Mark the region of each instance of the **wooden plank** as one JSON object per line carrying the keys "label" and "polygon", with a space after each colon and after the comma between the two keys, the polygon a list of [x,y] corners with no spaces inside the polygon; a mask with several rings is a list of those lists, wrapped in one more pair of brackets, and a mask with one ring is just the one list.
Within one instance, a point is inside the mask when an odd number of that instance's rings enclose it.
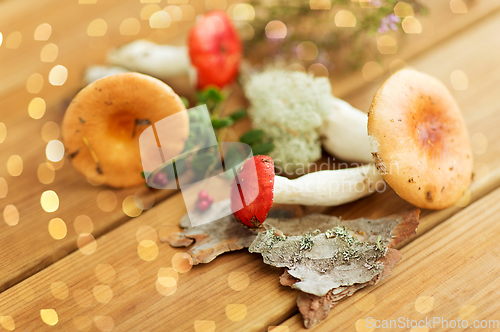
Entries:
{"label": "wooden plank", "polygon": [[[175,225],[183,211],[181,199],[177,197],[97,240],[97,252],[87,257],[77,251],[61,261],[6,292],[0,296],[2,315],[12,315],[20,328],[36,326],[37,330],[45,327],[40,319],[40,310],[55,307],[61,318],[58,328],[74,329],[73,317],[80,315],[91,317],[106,315],[113,317],[115,325],[125,330],[136,329],[160,329],[164,327],[192,328],[195,320],[213,320],[219,329],[261,329],[269,325],[277,324],[295,311],[295,295],[292,291],[278,286],[277,278],[281,272],[264,266],[259,257],[242,252],[225,255],[210,265],[197,267],[188,273],[181,275],[176,293],[169,297],[160,296],[155,289],[156,275],[160,267],[171,266],[170,260],[174,253],[181,252],[159,244],[160,251],[159,258],[152,262],[144,262],[138,259],[135,233],[140,226],[148,224],[158,231],[163,224]],[[30,187],[37,181],[34,175],[36,168],[28,165],[37,164],[43,160],[41,159],[25,158],[25,167],[31,167],[31,178],[25,178],[18,187],[11,186],[10,192],[23,193],[18,202],[27,202],[20,211],[27,211],[25,223],[20,222],[16,232],[7,234],[12,240],[3,252],[11,256],[1,263],[10,268],[1,270],[7,277],[15,271],[32,271],[32,253],[26,253],[26,248],[34,243],[38,247],[49,241],[48,247],[58,242],[47,236],[47,223],[50,218],[39,218],[45,214],[38,206],[39,196],[30,198],[35,190],[23,192],[22,188]],[[58,215],[67,221],[71,233],[71,222],[75,216],[83,212],[92,216],[96,228],[101,227],[103,234],[107,228],[101,225],[116,217],[110,214],[106,215],[96,210],[95,199],[98,190],[86,185],[70,167],[65,166],[61,172],[61,181],[57,186],[41,186],[40,193],[44,190],[56,188],[61,197],[61,214],[64,206],[68,206],[68,215]],[[402,209],[408,205],[390,191],[329,212],[349,217],[359,215],[378,216]],[[93,276],[98,263],[112,264],[118,275],[111,285],[114,295],[113,299],[108,305],[100,304],[94,298],[90,307],[78,306],[85,302],[81,298],[80,290],[90,291],[101,282]],[[228,288],[227,279],[229,273],[234,271],[246,272],[251,282],[245,290],[238,292]],[[229,320],[225,314],[226,304],[246,304],[248,314],[242,321],[236,323]],[[59,300],[53,297],[50,286],[54,281],[64,281],[69,289],[69,297],[64,300]],[[75,249],[76,234],[68,234],[69,247],[61,246],[46,250],[46,259],[59,259],[58,250],[65,249],[69,252]],[[8,132],[16,134],[14,141],[21,142],[26,129],[23,120],[12,115],[11,119],[18,126]],[[488,154],[478,156],[491,169],[496,166],[496,160],[488,148]],[[487,126],[481,121],[476,125],[490,133],[498,118],[493,114]],[[140,271],[139,281],[134,285],[125,283],[134,273],[135,269]],[[477,107],[471,103],[464,111],[469,121]],[[31,154],[39,158],[36,152],[44,143],[30,147]],[[439,59],[449,59],[451,54],[441,49]],[[492,90],[497,86],[492,71],[489,81]],[[21,92],[11,94],[26,102]],[[12,108],[25,112],[26,104]],[[92,202],[83,210],[79,210],[83,202]],[[35,234],[43,234],[43,239],[37,242]],[[39,121],[30,121],[39,125],[29,128],[40,129]],[[217,297],[217,306],[210,301],[212,297]],[[21,237],[26,239],[20,246],[16,247]],[[469,45],[478,39],[467,38]],[[423,69],[429,72],[435,63]],[[487,67],[490,63],[482,61],[481,65]],[[261,297],[254,296],[256,291],[262,293]],[[9,96],[7,100],[15,102],[15,98]],[[16,249],[12,255],[8,253],[11,248]],[[63,203],[63,197],[72,197]],[[50,263],[42,259],[42,265]],[[13,146],[13,153],[19,151]],[[498,26],[488,26],[494,30]],[[497,139],[495,135],[487,139]],[[96,297],[102,300],[102,294]],[[117,214],[124,216],[116,209]],[[194,301],[198,297],[201,301]]]}
{"label": "wooden plank", "polygon": [[[465,331],[464,325],[452,329],[449,321],[466,320],[470,330],[475,321],[485,320],[487,324],[497,324],[481,329],[490,331],[497,330],[500,326],[498,314],[500,307],[498,300],[500,285],[498,259],[500,252],[500,226],[498,221],[500,189],[497,189],[402,249],[403,259],[393,270],[392,275],[375,287],[370,287],[339,303],[331,312],[329,318],[315,328],[308,330],[303,327],[299,314],[280,324],[288,331],[329,331],[333,329],[343,331],[373,331],[372,324],[376,320],[396,320],[400,317],[418,321],[427,318],[432,321],[434,316],[442,320],[434,326],[428,326],[428,329]],[[445,324],[443,319],[448,321],[448,329]],[[412,326],[397,327],[408,329]],[[367,321],[368,316],[374,318]],[[472,330],[480,330],[479,326]]]}
{"label": "wooden plank", "polygon": [[[55,180],[47,184],[41,183],[36,175],[39,165],[47,161],[45,155],[46,142],[41,137],[42,128],[49,122],[56,126],[50,139],[61,139],[57,129],[62,120],[66,105],[82,85],[82,73],[88,65],[102,62],[108,48],[139,38],[149,37],[158,41],[182,39],[183,34],[193,21],[174,23],[168,31],[159,33],[149,27],[149,21],[140,19],[140,12],[146,5],[134,0],[123,1],[105,0],[92,4],[80,4],[76,1],[63,2],[52,0],[37,1],[3,1],[0,5],[0,30],[3,34],[3,44],[0,48],[0,120],[7,128],[7,137],[1,145],[1,159],[0,176],[8,183],[8,195],[0,200],[0,212],[8,205],[14,205],[19,212],[19,224],[10,227],[2,220],[0,227],[0,248],[3,254],[0,260],[0,291],[5,289],[29,276],[76,249],[78,235],[73,226],[75,218],[80,215],[88,215],[93,223],[93,236],[98,237],[129,219],[122,209],[123,199],[139,191],[143,192],[143,186],[124,190],[91,185],[73,169],[67,160],[61,168],[55,171]],[[60,208],[54,213],[45,213],[40,204],[41,194],[47,190],[54,190],[60,198]],[[48,224],[52,218],[61,218],[67,224],[68,234],[63,240],[55,240],[49,235]],[[57,64],[64,65],[68,70],[68,78],[63,86],[52,86],[48,81],[49,70]],[[130,16],[140,20],[141,30],[137,36],[124,36],[120,34],[119,27],[122,21]],[[44,98],[47,106],[45,114],[39,121],[28,116],[28,105],[34,97]],[[107,22],[107,31],[104,37],[88,37],[87,25],[98,16]],[[106,212],[98,208],[98,193],[109,189],[116,197],[116,207]],[[10,155],[19,155],[23,161],[23,171],[19,177],[10,177],[5,166]],[[40,50],[48,43],[55,43],[60,50],[56,62],[46,63],[40,61]],[[44,78],[43,88],[37,93],[28,93],[26,86],[27,78],[34,73],[40,73]],[[49,23],[53,29],[49,41],[34,41],[35,28],[42,23]],[[7,49],[7,41],[11,32],[19,31],[23,37],[18,49]],[[155,193],[158,202],[171,195],[174,191],[165,190]],[[200,3],[193,0],[192,4],[200,13]]]}
{"label": "wooden plank", "polygon": [[[39,134],[47,121],[60,124],[66,103],[81,86],[81,75],[85,67],[90,64],[102,62],[107,48],[141,37],[149,37],[155,40],[176,42],[192,22],[174,23],[166,32],[158,33],[149,28],[148,21],[140,20],[139,11],[147,5],[134,1],[100,0],[94,4],[81,5],[76,2],[62,2],[53,0],[31,1],[22,2],[11,0],[0,3],[0,30],[5,38],[0,50],[0,119],[7,127],[7,138],[2,144],[1,156],[4,162],[12,155],[20,155],[24,164],[23,174],[15,178],[8,175],[5,168],[0,168],[0,176],[7,180],[9,194],[0,201],[0,211],[8,205],[14,205],[20,213],[20,221],[15,227],[0,224],[0,249],[5,253],[0,260],[1,266],[9,266],[0,270],[0,290],[5,289],[75,250],[78,235],[72,227],[74,219],[80,215],[88,215],[94,223],[93,235],[97,237],[127,220],[127,216],[119,208],[124,198],[135,193],[138,188],[127,190],[114,190],[118,204],[112,212],[103,212],[96,208],[98,193],[109,188],[91,186],[66,163],[56,174],[54,182],[47,184],[40,183],[37,178],[37,170],[40,164],[46,161],[43,151],[46,143]],[[428,3],[432,10],[440,19],[451,23],[441,30],[451,33],[468,25],[486,14],[486,9],[493,10],[498,4],[490,3],[481,3],[471,8],[467,15],[451,14],[447,5]],[[54,190],[60,197],[60,208],[55,212],[50,214],[43,211],[39,203],[40,195],[47,190]],[[70,229],[64,240],[55,241],[48,233],[48,221],[55,217],[62,218]],[[60,87],[51,86],[47,80],[48,73],[55,64],[62,64],[68,69],[69,75],[65,84]],[[41,120],[30,119],[27,112],[29,101],[35,97],[44,98],[48,109]],[[123,36],[118,32],[122,19],[135,16],[141,23],[141,30],[137,36]],[[107,33],[102,37],[89,37],[86,32],[88,24],[96,17],[96,13],[108,23]],[[41,63],[39,54],[43,46],[50,42],[56,44],[60,50],[57,59],[54,63]],[[26,81],[32,73],[41,73],[45,82],[40,92],[33,95],[26,90]],[[40,24],[45,22],[51,24],[52,32],[48,42],[33,40],[34,29]],[[10,34],[18,30],[23,37],[18,49],[7,49],[7,41]],[[422,49],[429,46],[426,41],[433,40],[433,36],[422,38],[411,36],[412,49]],[[204,1],[193,0],[189,2],[198,13],[204,10]],[[155,199],[161,200],[172,192],[160,192]],[[35,249],[25,253],[25,245],[33,243]],[[400,201],[391,211],[406,203]],[[343,83],[336,86],[349,86]],[[56,134],[53,139],[60,138]]]}
{"label": "wooden plank", "polygon": [[[156,239],[156,234],[176,230],[179,218],[185,212],[180,195],[176,195],[149,211],[101,237],[97,242],[97,251],[89,256],[77,251],[6,291],[0,294],[0,312],[13,318],[18,329],[47,329],[40,317],[40,309],[55,309],[59,315],[58,329],[71,330],[84,321],[92,321],[98,316],[110,316],[117,330],[161,330],[182,331],[192,329],[197,321],[210,321],[219,330],[262,330],[279,324],[296,310],[295,300],[297,293],[288,288],[279,286],[278,277],[282,271],[265,266],[258,255],[251,255],[244,251],[226,254],[207,265],[195,267],[188,272],[180,274],[175,293],[169,296],[162,296],[155,287],[160,269],[171,267],[174,254],[184,252],[164,244],[158,244],[159,253],[157,258],[149,262],[142,261],[138,256],[136,234],[141,226],[151,226],[157,233],[149,239]],[[498,147],[496,143],[500,134],[496,130],[500,120],[493,110],[498,109],[500,104],[487,95],[500,88],[500,81],[494,65],[498,62],[500,38],[491,32],[500,29],[500,21],[497,15],[454,38],[448,43],[431,51],[415,62],[421,70],[432,71],[435,66],[443,67],[437,77],[445,81],[453,69],[460,68],[469,74],[469,69],[480,70],[489,86],[485,89],[475,88],[476,83],[482,88],[482,81],[470,80],[470,88],[458,96],[471,133],[480,132],[487,136],[490,143],[484,154],[475,154],[476,162],[485,164],[492,169],[488,176],[477,177],[483,180],[473,192],[472,200],[498,185]],[[348,205],[327,211],[347,218],[358,215],[377,216],[401,210],[409,205],[397,198],[390,190]],[[94,275],[100,264],[110,264],[117,273],[113,281],[106,280],[113,293],[113,297],[106,305],[96,301],[104,298],[97,291],[108,289],[99,285],[105,283]],[[239,272],[243,283],[248,277],[248,286],[239,292],[231,288],[228,281],[231,272]],[[470,50],[474,44],[477,54],[482,55],[479,68],[475,57],[455,57],[457,44]],[[422,221],[422,227],[440,222],[450,213],[456,212],[455,207],[450,212],[446,210],[438,212],[440,219],[427,212]],[[52,295],[51,286],[55,282],[63,282],[66,288],[60,284],[61,294],[56,293],[61,300]],[[140,271],[138,278],[132,284],[127,282],[136,271]],[[486,117],[481,121],[475,121],[483,111]],[[481,108],[474,101],[486,100],[488,104],[479,101]],[[243,318],[235,322],[228,317]],[[478,211],[474,209],[472,215],[480,215]],[[97,285],[96,294],[91,294]],[[417,277],[416,270],[411,271]]]}
{"label": "wooden plank", "polygon": [[[500,3],[489,1],[463,1],[468,8],[467,14],[459,13],[452,13],[450,5],[450,1],[442,1],[424,0],[420,2],[429,8],[430,16],[419,17],[422,25],[422,32],[419,34],[409,34],[401,41],[397,53],[386,55],[381,55],[378,61],[380,66],[384,73],[388,73],[399,67],[398,63],[407,61],[448,39],[455,34],[460,32],[467,28],[472,24],[479,22],[489,15],[495,15],[495,13],[500,7]],[[332,79],[335,81],[339,80],[339,84],[335,84],[333,88],[333,93],[341,97],[354,93],[367,84],[361,70]]]}

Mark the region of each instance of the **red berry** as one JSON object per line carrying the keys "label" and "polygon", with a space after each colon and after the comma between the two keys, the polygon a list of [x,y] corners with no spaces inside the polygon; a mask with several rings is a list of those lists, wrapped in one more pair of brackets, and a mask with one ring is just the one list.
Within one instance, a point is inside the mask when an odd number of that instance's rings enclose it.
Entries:
{"label": "red berry", "polygon": [[207,191],[203,189],[202,191],[201,189],[198,195],[198,196],[200,200],[204,200],[208,199],[209,195]]}
{"label": "red berry", "polygon": [[214,200],[212,196],[208,196],[206,199],[206,201],[207,201],[210,203],[208,204],[212,204]]}
{"label": "red berry", "polygon": [[206,200],[202,200],[200,201],[199,201],[197,206],[198,210],[203,211],[207,210],[210,206],[210,203]]}

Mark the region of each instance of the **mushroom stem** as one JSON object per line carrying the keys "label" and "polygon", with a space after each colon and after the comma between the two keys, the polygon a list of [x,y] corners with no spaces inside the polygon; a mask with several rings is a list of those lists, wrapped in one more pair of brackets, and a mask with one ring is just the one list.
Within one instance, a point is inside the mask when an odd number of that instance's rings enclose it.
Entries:
{"label": "mushroom stem", "polygon": [[374,192],[380,185],[384,183],[382,177],[378,172],[374,164],[372,163],[362,166],[353,168],[334,170],[328,170],[310,173],[293,180],[290,180],[284,177],[276,176],[274,184],[274,202],[285,204],[296,204],[316,206],[335,206],[351,202],[366,196]]}
{"label": "mushroom stem", "polygon": [[113,65],[122,66],[130,70],[139,72],[153,76],[163,80],[187,74],[192,84],[196,83],[196,69],[191,65],[187,47],[184,46],[161,45],[145,40],[138,40],[109,52],[107,58],[107,62]]}
{"label": "mushroom stem", "polygon": [[319,129],[319,133],[322,138],[323,148],[329,153],[345,161],[351,161],[373,163],[369,138],[367,132],[367,123],[368,119],[367,114],[353,107],[348,103],[332,96],[332,110]]}

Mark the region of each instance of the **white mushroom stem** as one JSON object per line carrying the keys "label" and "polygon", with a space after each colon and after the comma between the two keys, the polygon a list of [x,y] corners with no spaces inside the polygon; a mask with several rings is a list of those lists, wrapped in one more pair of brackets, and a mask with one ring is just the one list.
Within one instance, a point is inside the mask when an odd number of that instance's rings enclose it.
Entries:
{"label": "white mushroom stem", "polygon": [[369,138],[367,132],[367,123],[368,119],[367,114],[353,107],[348,103],[332,96],[332,108],[331,112],[324,121],[322,125],[319,129],[319,133],[322,138],[323,148],[329,153],[345,161],[368,162],[373,162]]}
{"label": "white mushroom stem", "polygon": [[345,169],[320,171],[307,174],[296,179],[292,180],[279,176],[275,176],[274,189],[274,203],[307,205],[314,206],[335,206],[351,202],[366,196],[372,193],[381,186],[385,186],[384,180],[377,170],[373,163],[358,167]]}
{"label": "white mushroom stem", "polygon": [[182,75],[188,75],[192,84],[196,84],[196,69],[191,65],[187,46],[160,45],[146,40],[138,40],[108,52],[107,62],[111,64],[124,67],[128,69],[153,76],[163,80]]}
{"label": "white mushroom stem", "polygon": [[84,81],[85,85],[87,85],[102,78],[121,73],[130,72],[125,68],[117,66],[95,65],[97,66],[91,66],[86,69],[84,75]]}

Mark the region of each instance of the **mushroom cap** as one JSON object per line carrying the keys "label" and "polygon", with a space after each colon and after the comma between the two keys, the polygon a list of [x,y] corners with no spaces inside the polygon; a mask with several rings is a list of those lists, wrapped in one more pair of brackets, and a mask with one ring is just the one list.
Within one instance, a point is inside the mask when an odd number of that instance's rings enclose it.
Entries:
{"label": "mushroom cap", "polygon": [[[145,182],[140,173],[143,171],[139,146],[139,137],[142,131],[150,125],[171,115],[186,110],[180,98],[170,87],[161,81],[152,77],[137,73],[123,73],[100,79],[88,85],[78,93],[70,104],[64,116],[62,127],[62,135],[66,151],[73,165],[78,171],[97,182],[103,183],[115,187],[125,187],[137,185]],[[171,126],[169,136],[171,140],[166,144],[162,144],[162,149],[166,160],[181,153],[189,134],[189,118],[186,111],[184,116],[176,116],[175,126]]]}
{"label": "mushroom cap", "polygon": [[378,169],[386,181],[398,195],[417,207],[431,209],[443,209],[457,202],[471,183],[473,161],[467,128],[457,103],[443,83],[431,76],[411,69],[404,69],[395,73],[384,82],[375,95],[368,116],[368,134],[371,138],[373,156]]}
{"label": "mushroom cap", "polygon": [[238,221],[251,228],[259,227],[266,219],[269,211],[273,204],[274,192],[274,181],[275,175],[273,158],[263,155],[258,155],[246,161],[241,168],[232,185],[231,190],[231,210]]}

